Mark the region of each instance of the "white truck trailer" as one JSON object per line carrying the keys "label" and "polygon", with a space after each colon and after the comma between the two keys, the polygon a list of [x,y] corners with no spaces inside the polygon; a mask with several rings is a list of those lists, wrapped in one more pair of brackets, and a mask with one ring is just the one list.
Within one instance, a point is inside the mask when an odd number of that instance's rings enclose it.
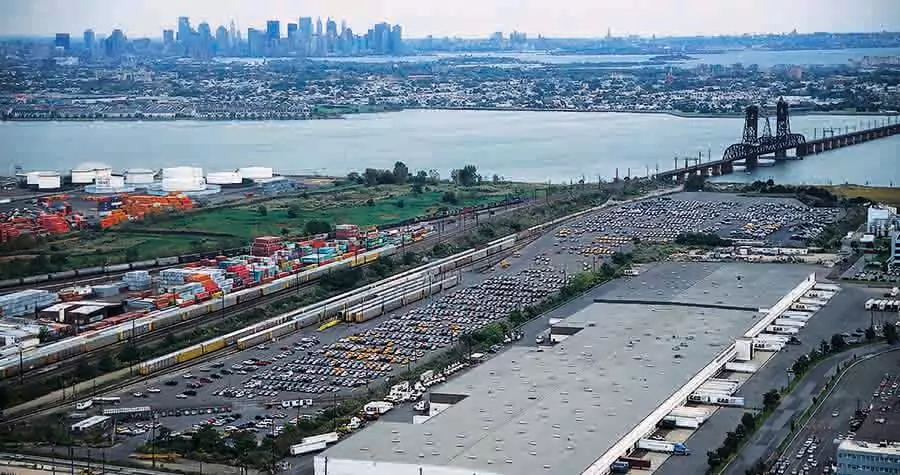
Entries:
{"label": "white truck trailer", "polygon": [[636,444],[636,448],[656,452],[680,455],[690,455],[690,450],[682,443],[665,441],[661,441],[649,439],[640,439]]}

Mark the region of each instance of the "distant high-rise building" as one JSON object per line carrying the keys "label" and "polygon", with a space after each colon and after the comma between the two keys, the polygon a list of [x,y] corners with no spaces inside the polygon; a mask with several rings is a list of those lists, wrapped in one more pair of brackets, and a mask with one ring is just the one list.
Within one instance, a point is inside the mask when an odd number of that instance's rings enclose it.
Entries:
{"label": "distant high-rise building", "polygon": [[300,17],[298,24],[299,35],[302,40],[309,41],[313,34],[313,25],[311,17]]}
{"label": "distant high-rise building", "polygon": [[276,20],[268,20],[266,27],[266,36],[268,40],[274,42],[280,39],[280,21]]}
{"label": "distant high-rise building", "polygon": [[328,17],[326,24],[326,50],[330,53],[335,52],[336,48],[338,34],[337,30],[337,26],[336,22],[332,19]]}
{"label": "distant high-rise building", "polygon": [[62,48],[64,50],[69,51],[71,42],[69,33],[56,33],[54,45],[58,48]]}
{"label": "distant high-rise building", "polygon": [[345,31],[348,29],[346,19],[342,19],[341,22],[341,26],[340,30],[339,35],[343,36]]}
{"label": "distant high-rise building", "polygon": [[96,46],[96,37],[95,33],[92,29],[88,29],[84,31],[83,36],[84,48],[88,51],[93,51]]}
{"label": "distant high-rise building", "polygon": [[192,30],[189,19],[188,17],[179,17],[178,20],[176,40],[182,42],[187,42],[191,39]]}
{"label": "distant high-rise building", "polygon": [[298,40],[298,23],[287,23],[287,35],[288,41],[292,46],[296,44]]}
{"label": "distant high-rise building", "polygon": [[120,56],[125,52],[127,45],[127,39],[121,29],[115,29],[104,41],[104,47],[106,55],[110,57],[116,57]]}
{"label": "distant high-rise building", "polygon": [[375,25],[374,28],[372,38],[369,47],[377,53],[384,54],[390,52],[390,44],[391,24],[383,22]]}
{"label": "distant high-rise building", "polygon": [[266,33],[262,31],[252,28],[247,29],[247,42],[249,55],[255,57],[264,55],[266,43]]}
{"label": "distant high-rise building", "polygon": [[316,21],[316,25],[315,34],[319,36],[323,36],[323,26],[322,21],[320,17],[317,17]]}
{"label": "distant high-rise building", "polygon": [[216,29],[215,38],[215,48],[216,52],[221,53],[227,52],[231,49],[230,40],[230,36],[228,31],[224,26],[220,26]]}
{"label": "distant high-rise building", "polygon": [[169,46],[173,44],[175,40],[175,34],[174,30],[170,29],[164,29],[163,32],[163,42],[165,46]]}
{"label": "distant high-rise building", "polygon": [[390,54],[397,54],[401,53],[403,48],[402,35],[402,29],[401,25],[394,25],[391,31],[390,40]]}
{"label": "distant high-rise building", "polygon": [[209,24],[205,22],[201,22],[198,26],[198,30],[197,31],[200,37],[200,40],[204,42],[204,43],[212,41],[212,33]]}

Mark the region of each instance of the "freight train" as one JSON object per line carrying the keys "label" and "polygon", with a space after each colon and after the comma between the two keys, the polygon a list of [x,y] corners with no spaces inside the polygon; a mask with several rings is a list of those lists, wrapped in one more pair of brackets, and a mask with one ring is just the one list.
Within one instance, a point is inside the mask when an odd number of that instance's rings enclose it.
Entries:
{"label": "freight train", "polygon": [[218,251],[214,252],[165,257],[137,262],[110,265],[68,270],[59,272],[40,274],[19,278],[9,279],[0,281],[0,289],[25,285],[39,284],[56,281],[63,281],[77,278],[99,276],[110,274],[123,273],[132,270],[137,270],[186,264],[199,261],[203,259],[212,259],[220,255],[232,256],[246,254],[249,248],[245,247]]}
{"label": "freight train", "polygon": [[[379,249],[276,280],[266,284],[228,294],[221,298],[181,308],[173,308],[150,314],[124,323],[18,353],[0,357],[0,379],[8,378],[58,363],[123,341],[186,321],[290,288],[306,284],[336,270],[363,265],[401,251],[397,246],[386,246]],[[570,220],[598,210],[605,206],[600,206],[566,216],[493,241],[483,247],[462,252],[315,304],[301,308],[167,355],[142,363],[139,368],[140,374],[147,375],[238,343],[251,341],[247,337],[258,338],[260,333],[273,338],[330,318],[342,311],[371,299],[386,285],[394,287],[427,273],[437,276],[514,247],[517,241],[542,234]]]}

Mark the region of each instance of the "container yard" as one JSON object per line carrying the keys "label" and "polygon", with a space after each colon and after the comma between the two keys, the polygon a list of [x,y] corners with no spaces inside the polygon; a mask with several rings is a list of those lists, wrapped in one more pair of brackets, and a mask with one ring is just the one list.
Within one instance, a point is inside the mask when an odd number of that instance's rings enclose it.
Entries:
{"label": "container yard", "polygon": [[[429,228],[417,226],[404,235],[393,232],[372,232],[360,234],[357,239],[287,241],[264,237],[254,241],[253,247],[267,256],[240,255],[232,257],[220,256],[162,270],[154,275],[146,271],[128,271],[120,281],[107,284],[62,289],[57,293],[42,291],[23,291],[4,296],[8,303],[4,315],[19,316],[37,312],[61,300],[70,301],[93,298],[123,305],[125,316],[136,320],[131,325],[121,321],[112,326],[107,320],[91,321],[77,329],[78,336],[41,346],[28,354],[21,367],[26,371],[130,338],[132,333],[140,335],[216,311],[314,281],[326,273],[368,263],[397,252],[396,244],[426,235]],[[53,318],[54,334],[76,334],[75,328],[65,328],[65,324]],[[0,363],[5,376],[18,372],[18,360]],[[52,323],[38,318],[33,319],[34,328]],[[372,245],[367,251],[362,245]]]}

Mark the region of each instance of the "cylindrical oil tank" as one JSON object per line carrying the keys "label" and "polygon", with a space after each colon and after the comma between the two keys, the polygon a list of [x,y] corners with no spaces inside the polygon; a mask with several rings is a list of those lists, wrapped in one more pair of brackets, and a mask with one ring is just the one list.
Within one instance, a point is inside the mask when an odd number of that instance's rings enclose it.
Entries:
{"label": "cylindrical oil tank", "polygon": [[162,190],[167,192],[188,191],[201,191],[205,189],[205,181],[202,169],[195,167],[172,167],[162,169]]}
{"label": "cylindrical oil tank", "polygon": [[135,169],[130,169],[125,172],[125,183],[132,185],[148,185],[154,182],[155,171],[149,169],[133,168]]}
{"label": "cylindrical oil tank", "polygon": [[206,184],[225,185],[236,185],[242,183],[242,176],[240,173],[232,171],[233,172],[216,172],[208,173],[206,177]]}
{"label": "cylindrical oil tank", "polygon": [[242,178],[252,180],[273,178],[273,169],[270,167],[252,166],[240,168],[238,171]]}
{"label": "cylindrical oil tank", "polygon": [[73,184],[92,184],[96,176],[95,171],[92,167],[91,169],[71,169],[71,180]]}

